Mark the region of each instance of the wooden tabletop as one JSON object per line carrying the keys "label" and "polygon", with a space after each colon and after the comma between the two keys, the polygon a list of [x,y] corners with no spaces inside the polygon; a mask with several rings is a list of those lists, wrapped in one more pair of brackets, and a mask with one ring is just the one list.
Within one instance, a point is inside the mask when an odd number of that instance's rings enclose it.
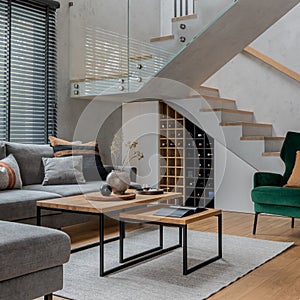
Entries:
{"label": "wooden tabletop", "polygon": [[[176,199],[182,197],[182,193],[168,192],[164,192],[163,194],[153,195],[145,195],[137,194],[135,199],[131,200],[127,200],[101,201],[95,201],[87,200],[85,195],[79,195],[38,201],[36,203],[37,206],[43,208],[49,208],[65,210],[83,212],[99,213],[111,212],[152,202],[168,200]],[[128,192],[134,192],[132,191],[128,190]]]}
{"label": "wooden tabletop", "polygon": [[168,224],[187,225],[210,217],[215,216],[222,214],[222,211],[218,209],[212,209],[208,208],[207,210],[184,217],[181,218],[161,216],[154,215],[158,210],[164,206],[160,205],[155,205],[155,206],[139,209],[128,212],[121,213],[120,216],[121,218],[126,219],[149,222],[158,222]]}

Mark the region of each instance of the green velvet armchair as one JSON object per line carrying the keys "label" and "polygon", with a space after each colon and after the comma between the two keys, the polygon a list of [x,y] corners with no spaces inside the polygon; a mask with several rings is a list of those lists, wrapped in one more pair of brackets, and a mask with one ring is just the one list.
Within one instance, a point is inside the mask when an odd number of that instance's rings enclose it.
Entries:
{"label": "green velvet armchair", "polygon": [[300,218],[300,188],[291,188],[283,187],[287,182],[292,172],[294,166],[296,155],[296,151],[300,149],[300,133],[294,132],[288,132],[285,138],[280,154],[281,159],[285,162],[285,172],[283,175],[274,173],[262,172],[258,172],[254,174],[254,187],[251,193],[252,200],[254,204],[255,215],[253,229],[253,234],[255,234],[257,225],[258,217],[259,213],[264,213],[285,216],[292,218],[291,226],[294,227],[294,218]]}

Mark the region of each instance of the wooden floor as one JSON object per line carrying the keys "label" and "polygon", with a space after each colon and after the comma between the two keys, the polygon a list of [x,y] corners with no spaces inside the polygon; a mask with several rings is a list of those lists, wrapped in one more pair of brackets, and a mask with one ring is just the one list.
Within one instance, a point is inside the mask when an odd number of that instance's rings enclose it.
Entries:
{"label": "wooden floor", "polygon": [[[256,236],[252,236],[253,215],[240,213],[224,212],[223,217],[223,233],[232,235],[250,237],[260,239],[279,241],[291,241],[296,244],[280,255],[251,272],[247,275],[222,290],[208,299],[212,300],[223,299],[234,300],[238,299],[249,300],[261,300],[274,299],[279,300],[291,299],[300,300],[300,220],[295,220],[295,229],[291,228],[289,218],[278,217],[274,216],[259,216],[257,232]],[[96,224],[90,224],[83,226],[76,226],[65,231],[72,237],[72,246],[97,240],[98,228]],[[211,218],[194,224],[189,228],[191,229],[211,232],[215,232],[217,228],[216,218]],[[113,234],[116,228],[112,228],[106,233],[109,235]],[[60,300],[65,298],[54,297],[55,300]]]}

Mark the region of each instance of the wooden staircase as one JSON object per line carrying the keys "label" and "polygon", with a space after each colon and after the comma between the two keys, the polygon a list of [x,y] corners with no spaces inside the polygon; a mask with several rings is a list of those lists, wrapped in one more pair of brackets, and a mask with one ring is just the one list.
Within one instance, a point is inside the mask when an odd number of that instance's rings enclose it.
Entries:
{"label": "wooden staircase", "polygon": [[[279,156],[281,147],[285,137],[276,137],[272,136],[272,124],[258,123],[255,122],[254,113],[251,111],[241,110],[237,109],[237,105],[235,100],[222,98],[219,95],[219,91],[216,89],[211,89],[215,92],[214,96],[201,95],[203,99],[201,107],[200,112],[204,113],[207,112],[215,112],[220,114],[218,114],[220,121],[220,126],[240,126],[242,129],[242,135],[240,138],[241,141],[263,141],[265,150],[262,154],[264,156]],[[191,96],[191,98],[197,98],[196,94],[195,96]]]}

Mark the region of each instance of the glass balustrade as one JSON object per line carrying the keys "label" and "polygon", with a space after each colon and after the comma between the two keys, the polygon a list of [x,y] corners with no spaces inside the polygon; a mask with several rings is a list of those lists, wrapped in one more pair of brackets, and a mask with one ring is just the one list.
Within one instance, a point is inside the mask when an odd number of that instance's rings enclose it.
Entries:
{"label": "glass balustrade", "polygon": [[167,64],[196,38],[200,36],[210,25],[236,3],[231,0],[204,0],[200,1],[194,0],[89,0],[77,0],[69,9],[69,22],[70,30],[69,41],[70,47],[69,54],[71,97],[92,98],[97,96],[119,94],[138,91],[158,73]]}

